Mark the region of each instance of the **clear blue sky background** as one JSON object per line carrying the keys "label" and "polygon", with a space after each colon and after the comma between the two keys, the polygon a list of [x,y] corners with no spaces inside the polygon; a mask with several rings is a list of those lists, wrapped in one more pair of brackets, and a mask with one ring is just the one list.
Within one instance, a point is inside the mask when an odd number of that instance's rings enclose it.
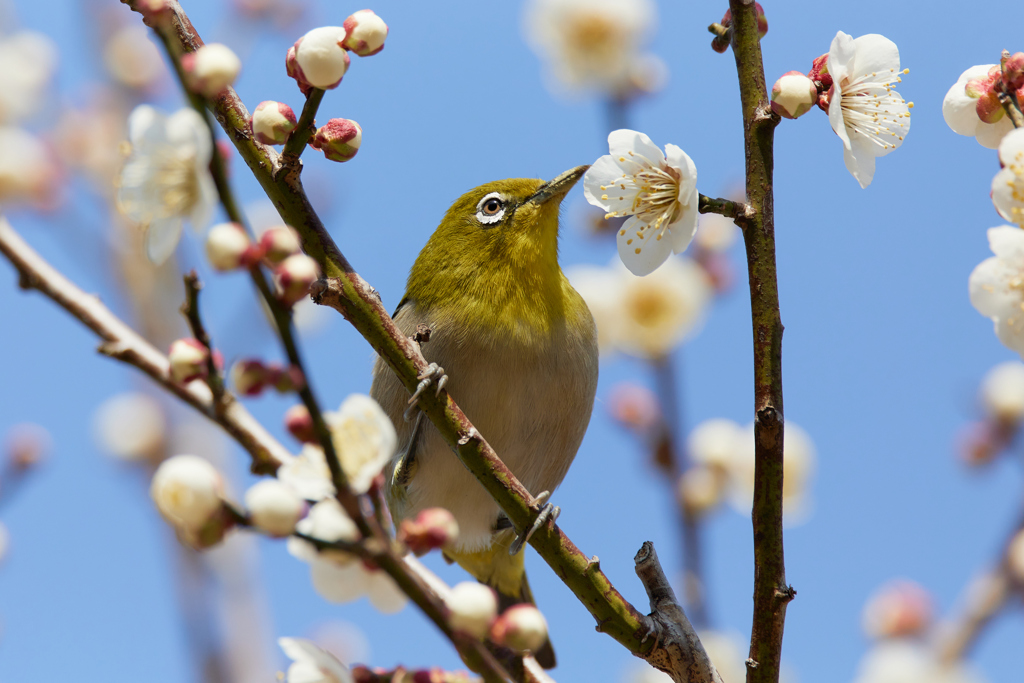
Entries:
{"label": "clear blue sky background", "polygon": [[[997,155],[947,129],[939,108],[945,92],[966,67],[997,61],[1000,49],[1018,50],[1024,11],[1018,3],[996,2],[968,13],[962,3],[899,4],[868,0],[857,3],[765,3],[771,29],[763,43],[768,83],[790,69],[806,71],[839,29],[851,34],[882,33],[896,42],[909,74],[899,91],[914,104],[912,128],[903,147],[880,161],[873,184],[864,191],[843,167],[841,146],[821,111],[781,124],[776,135],[776,219],[783,322],[786,416],[809,431],[820,452],[811,520],[786,532],[787,577],[800,593],[788,612],[783,658],[802,681],[850,681],[867,644],[859,629],[862,604],[873,590],[892,577],[914,578],[935,593],[941,613],[949,613],[969,578],[991,561],[1021,507],[1019,463],[1005,460],[980,473],[968,473],[954,458],[954,434],[975,412],[975,384],[993,364],[1013,357],[967,300],[967,275],[989,253],[984,230],[1001,223],[988,198]],[[174,600],[169,532],[153,511],[140,476],[97,452],[89,432],[93,407],[110,395],[139,385],[136,374],[94,354],[94,338],[42,297],[20,293],[10,267],[0,264],[0,433],[18,422],[35,421],[49,428],[56,444],[50,461],[0,514],[13,535],[11,552],[0,572],[0,680],[193,681]],[[410,264],[452,199],[492,178],[549,177],[605,153],[606,121],[599,102],[554,100],[542,83],[540,63],[522,41],[520,3],[381,3],[372,6],[392,27],[386,50],[372,59],[355,59],[342,87],[326,96],[321,115],[354,118],[364,126],[364,145],[355,161],[339,166],[307,154],[310,191],[340,247],[390,306],[398,302]],[[564,530],[587,554],[596,554],[620,591],[641,608],[647,599],[633,572],[633,555],[644,540],[653,540],[670,571],[680,568],[672,499],[635,443],[607,418],[606,398],[619,380],[650,381],[642,364],[616,359],[603,366],[594,419],[574,467],[555,497]],[[733,57],[712,53],[705,27],[724,12],[724,2],[663,3],[653,49],[672,70],[665,93],[635,106],[632,123],[659,144],[676,143],[696,160],[702,193],[720,195],[742,174],[742,140]],[[450,648],[411,606],[398,616],[379,616],[365,604],[330,606],[311,590],[306,566],[289,556],[281,543],[261,542],[257,568],[267,583],[274,635],[302,635],[322,621],[338,617],[361,625],[371,644],[370,664],[459,666]],[[740,275],[738,286],[712,310],[704,330],[680,353],[687,424],[713,417],[752,419],[751,334],[741,246],[731,254]],[[316,3],[295,33],[251,36],[226,19],[222,3],[185,2],[200,35],[238,49],[246,65],[236,89],[250,108],[266,98],[302,102],[283,67],[284,51],[307,27],[339,23],[362,4]],[[558,680],[615,680],[635,662],[625,650],[593,629],[593,620],[531,550],[527,560],[534,592],[549,621],[561,663]],[[13,2],[19,25],[49,33],[60,43],[60,97],[74,101],[101,69],[90,21],[108,11],[139,21],[114,0],[33,2]],[[708,524],[706,552],[712,614],[717,626],[748,635],[751,616],[752,557],[749,519],[725,510]],[[124,310],[102,265],[74,246],[97,233],[74,223],[101,220],[96,205],[47,219],[19,210],[10,217],[31,243],[82,286]],[[371,349],[337,316],[304,343],[319,393],[328,406],[369,387]],[[278,352],[257,323],[237,324],[256,315],[243,278],[206,272],[210,327],[229,358]],[[987,631],[972,658],[992,681],[1017,680],[1024,627],[1015,609]],[[612,245],[585,239],[570,225],[562,237],[562,263],[607,263]],[[286,401],[263,397],[250,405],[276,432]],[[233,182],[245,202],[258,198],[260,189],[237,162]],[[182,259],[202,266],[196,240],[189,238]],[[569,217],[583,200],[579,189],[566,200]],[[438,567],[450,581],[462,580],[459,571]],[[284,663],[269,641],[270,660]]]}

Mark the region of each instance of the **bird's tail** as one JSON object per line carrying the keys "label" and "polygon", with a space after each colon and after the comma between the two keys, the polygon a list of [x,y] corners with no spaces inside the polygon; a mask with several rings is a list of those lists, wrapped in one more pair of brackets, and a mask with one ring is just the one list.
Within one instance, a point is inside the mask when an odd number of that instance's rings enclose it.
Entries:
{"label": "bird's tail", "polygon": [[[493,588],[498,593],[499,611],[503,612],[513,605],[524,603],[536,605],[526,577],[524,560],[525,550],[511,556],[508,551],[511,536],[503,543],[500,534],[488,549],[472,553],[445,553],[479,581]],[[544,669],[553,669],[556,665],[556,657],[549,638],[538,651],[533,653],[534,658]]]}

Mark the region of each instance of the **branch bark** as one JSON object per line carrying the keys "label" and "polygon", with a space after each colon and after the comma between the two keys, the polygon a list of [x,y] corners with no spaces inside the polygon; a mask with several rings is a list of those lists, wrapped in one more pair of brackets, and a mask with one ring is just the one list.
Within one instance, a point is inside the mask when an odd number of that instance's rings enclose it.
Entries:
{"label": "branch bark", "polygon": [[774,683],[778,681],[786,609],[796,592],[786,584],[782,526],[783,442],[784,430],[781,351],[783,329],[780,313],[775,256],[773,197],[773,137],[779,118],[771,113],[765,81],[754,0],[729,0],[733,23],[732,45],[738,73],[744,126],[746,194],[750,211],[744,229],[753,325],[755,424],[755,487],[752,514],[755,566],[753,619],[747,673],[747,683]]}

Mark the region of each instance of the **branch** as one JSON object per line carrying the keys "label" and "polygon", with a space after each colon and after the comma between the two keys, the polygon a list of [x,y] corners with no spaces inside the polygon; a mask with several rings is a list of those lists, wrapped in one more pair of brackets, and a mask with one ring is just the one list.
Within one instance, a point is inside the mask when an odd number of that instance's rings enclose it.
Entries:
{"label": "branch", "polygon": [[290,135],[282,151],[283,163],[287,166],[298,168],[299,159],[315,129],[315,116],[323,98],[325,91],[319,88],[313,88],[308,95],[299,119],[295,128]]}
{"label": "branch", "polygon": [[786,609],[795,592],[786,584],[782,522],[783,460],[782,326],[779,305],[775,252],[773,201],[773,136],[779,118],[771,113],[765,81],[754,0],[729,0],[733,23],[732,45],[738,74],[744,126],[746,195],[751,213],[744,231],[751,302],[754,355],[755,463],[755,485],[752,514],[754,546],[754,605],[747,675],[747,683],[774,683],[778,681]]}
{"label": "branch", "polygon": [[252,470],[257,473],[271,473],[292,457],[240,403],[227,393],[219,408],[208,386],[194,381],[186,385],[172,381],[169,372],[169,361],[164,355],[117,317],[94,296],[86,294],[51,266],[23,240],[4,218],[0,215],[0,250],[19,272],[21,288],[38,290],[83,323],[103,340],[99,349],[101,353],[136,367],[162,386],[220,426],[249,452],[253,459]]}
{"label": "branch", "polygon": [[744,228],[755,217],[756,211],[747,203],[718,198],[711,198],[699,193],[698,208],[699,213],[715,213],[734,220],[739,227]]}
{"label": "branch", "polygon": [[199,292],[202,288],[202,284],[194,270],[184,276],[186,299],[180,310],[186,319],[192,332],[194,338],[206,348],[207,354],[207,381],[212,393],[215,407],[220,407],[224,402],[224,387],[223,378],[217,365],[210,337],[206,330],[199,313],[198,300]]}

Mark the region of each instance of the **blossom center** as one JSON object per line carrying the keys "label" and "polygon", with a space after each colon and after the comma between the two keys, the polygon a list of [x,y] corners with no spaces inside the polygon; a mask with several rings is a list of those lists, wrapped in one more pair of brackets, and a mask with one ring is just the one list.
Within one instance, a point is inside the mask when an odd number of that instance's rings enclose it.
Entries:
{"label": "blossom center", "polygon": [[196,155],[194,151],[181,151],[175,150],[163,155],[157,163],[154,179],[159,190],[159,203],[163,216],[179,216],[188,215],[199,202],[200,196],[200,180],[195,170],[196,162]]}
{"label": "blossom center", "polygon": [[1024,152],[1017,152],[1011,161],[1006,164],[1005,168],[1012,172],[1013,176],[1012,180],[1007,181],[1007,184],[1010,189],[1012,198],[1016,205],[1008,207],[1009,220],[1019,226],[1024,227]]}
{"label": "blossom center", "polygon": [[907,104],[893,88],[901,79],[900,75],[909,73],[909,68],[901,71],[891,68],[886,73],[872,72],[843,79],[840,85],[841,96],[840,103],[846,128],[851,134],[861,136],[884,150],[895,149],[902,140],[908,128],[909,113]]}
{"label": "blossom center", "polygon": [[568,53],[579,59],[593,59],[601,61],[615,58],[620,50],[622,41],[615,23],[607,16],[598,12],[576,12],[567,19],[565,30],[565,43]]}

